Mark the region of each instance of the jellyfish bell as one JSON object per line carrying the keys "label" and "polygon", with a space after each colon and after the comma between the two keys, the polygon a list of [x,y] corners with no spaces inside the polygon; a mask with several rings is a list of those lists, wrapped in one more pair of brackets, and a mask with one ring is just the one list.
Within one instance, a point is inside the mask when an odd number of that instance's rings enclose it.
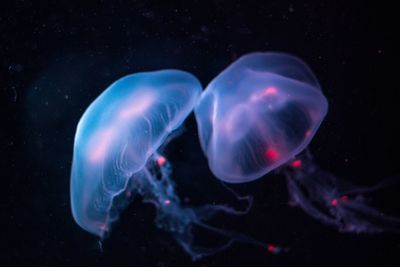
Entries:
{"label": "jellyfish bell", "polygon": [[400,221],[398,217],[384,214],[381,210],[372,206],[366,200],[365,195],[378,190],[394,182],[389,179],[385,179],[376,185],[369,187],[355,185],[338,177],[322,168],[316,163],[307,147],[319,127],[327,112],[328,104],[313,73],[303,61],[290,55],[281,53],[252,53],[242,57],[230,65],[211,82],[201,96],[195,108],[201,146],[208,160],[210,168],[218,179],[232,183],[241,183],[257,179],[280,166],[279,173],[285,175],[291,205],[298,207],[314,218],[343,232],[368,233],[379,233],[384,231],[399,232]]}
{"label": "jellyfish bell", "polygon": [[296,57],[282,53],[251,53],[240,58],[229,66],[211,81],[201,96],[195,108],[195,114],[199,131],[199,136],[202,149],[208,159],[209,166],[214,175],[221,180],[232,183],[239,183],[251,181],[259,178],[287,162],[302,151],[310,142],[325,116],[328,108],[328,103],[320,88],[319,83],[310,69],[303,61]]}
{"label": "jellyfish bell", "polygon": [[117,198],[122,194],[130,195],[130,192],[126,192],[130,179],[134,179],[135,174],[144,171],[147,162],[154,154],[170,133],[179,127],[192,110],[201,91],[201,85],[195,77],[187,72],[175,70],[164,70],[160,71],[147,72],[129,75],[118,80],[111,85],[97,98],[93,102],[84,113],[78,124],[75,137],[73,160],[71,174],[71,205],[73,217],[78,224],[87,231],[103,238],[110,229],[111,223],[118,219],[120,208],[127,205]]}

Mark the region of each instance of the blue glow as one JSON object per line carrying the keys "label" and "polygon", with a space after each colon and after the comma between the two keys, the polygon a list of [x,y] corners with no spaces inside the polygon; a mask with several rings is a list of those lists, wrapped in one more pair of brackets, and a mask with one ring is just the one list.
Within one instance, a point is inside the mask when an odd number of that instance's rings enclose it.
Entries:
{"label": "blue glow", "polygon": [[201,85],[195,77],[188,73],[175,70],[165,70],[153,72],[141,73],[127,76],[115,82],[100,95],[89,107],[83,115],[78,125],[75,138],[71,183],[71,200],[73,216],[78,224],[86,230],[101,237],[108,231],[112,222],[117,220],[119,211],[129,201],[117,200],[118,196],[125,194],[131,177],[145,175],[147,162],[172,131],[179,127],[191,111],[201,91]]}

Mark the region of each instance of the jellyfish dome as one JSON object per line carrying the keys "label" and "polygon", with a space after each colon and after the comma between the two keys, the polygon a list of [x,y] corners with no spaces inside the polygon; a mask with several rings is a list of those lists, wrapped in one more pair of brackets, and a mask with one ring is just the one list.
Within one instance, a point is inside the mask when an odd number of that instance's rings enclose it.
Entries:
{"label": "jellyfish dome", "polygon": [[199,131],[199,136],[202,149],[207,157],[210,168],[214,175],[221,180],[232,183],[239,183],[255,180],[285,163],[302,151],[310,142],[327,112],[328,104],[317,80],[308,66],[299,58],[283,53],[251,53],[240,58],[229,66],[210,82],[194,109]]}
{"label": "jellyfish dome", "polygon": [[117,197],[126,190],[130,179],[134,179],[134,174],[142,171],[147,161],[156,151],[171,132],[181,125],[184,120],[192,110],[201,92],[201,85],[194,76],[186,72],[175,70],[161,70],[163,71],[147,72],[129,75],[118,80],[107,88],[87,109],[78,123],[75,137],[73,159],[71,174],[71,206],[74,219],[82,228],[101,237],[109,231],[110,225],[113,221],[117,220],[121,209],[127,203],[122,203]]}

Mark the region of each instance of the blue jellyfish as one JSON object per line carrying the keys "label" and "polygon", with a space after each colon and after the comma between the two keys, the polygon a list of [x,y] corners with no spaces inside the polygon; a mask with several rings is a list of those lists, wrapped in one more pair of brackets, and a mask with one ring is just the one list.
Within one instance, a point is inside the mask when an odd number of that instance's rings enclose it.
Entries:
{"label": "blue jellyfish", "polygon": [[[186,72],[175,70],[164,70],[130,75],[118,80],[103,92],[87,109],[78,123],[75,139],[71,178],[71,204],[73,217],[82,228],[100,238],[100,243],[109,235],[113,223],[117,221],[120,214],[136,195],[140,195],[144,202],[154,204],[157,209],[156,226],[172,233],[176,240],[194,260],[229,247],[235,241],[241,241],[264,247],[268,245],[243,235],[216,228],[203,222],[219,212],[236,215],[245,214],[252,204],[251,197],[242,197],[235,195],[248,203],[244,210],[238,210],[226,205],[207,205],[195,208],[183,206],[175,191],[175,183],[170,179],[171,166],[167,159],[158,152],[159,148],[166,143],[171,134],[178,128],[193,109],[203,88],[194,76]],[[202,247],[194,244],[192,231],[195,226],[212,231],[224,237],[225,243],[216,247]]]}
{"label": "blue jellyfish", "polygon": [[398,231],[400,227],[400,219],[385,215],[379,210],[369,206],[362,194],[381,188],[387,181],[372,188],[363,188],[350,184],[323,170],[315,164],[309,151],[300,155],[309,144],[327,113],[328,104],[318,82],[310,68],[299,58],[283,53],[251,53],[240,58],[229,66],[213,79],[202,94],[195,108],[195,112],[202,149],[208,160],[210,169],[218,179],[231,183],[241,183],[255,180],[274,170],[286,175],[291,204],[300,207],[311,216],[342,231],[349,232],[363,232],[372,233],[388,230]]}
{"label": "blue jellyfish", "polygon": [[118,211],[124,203],[117,199],[120,194],[129,194],[129,182],[132,177],[146,174],[146,164],[169,134],[179,126],[191,111],[201,91],[201,86],[195,77],[185,72],[173,70],[162,71],[129,75],[115,82],[96,99],[88,108],[83,115],[78,124],[75,137],[71,181],[71,202],[73,216],[78,224],[86,230],[101,237],[108,232],[110,226],[118,217]]}

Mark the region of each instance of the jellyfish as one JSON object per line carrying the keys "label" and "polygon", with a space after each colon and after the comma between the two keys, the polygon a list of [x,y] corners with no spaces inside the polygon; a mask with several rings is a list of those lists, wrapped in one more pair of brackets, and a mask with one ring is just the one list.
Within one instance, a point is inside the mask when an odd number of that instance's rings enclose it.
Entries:
{"label": "jellyfish", "polygon": [[[135,196],[141,196],[143,202],[153,204],[157,210],[155,222],[157,227],[169,231],[188,254],[195,260],[226,248],[236,241],[241,241],[264,247],[268,245],[241,234],[217,228],[204,222],[220,212],[235,215],[246,214],[252,203],[251,197],[236,195],[239,199],[245,201],[246,205],[245,209],[236,209],[224,204],[208,205],[193,207],[183,205],[175,190],[175,184],[171,177],[171,165],[166,157],[159,153],[159,149],[166,144],[193,109],[200,95],[202,88],[198,80],[187,72],[175,70],[162,70],[134,74],[121,78],[108,87],[85,111],[78,124],[75,135],[70,190],[72,215],[78,225],[85,230],[99,237],[100,243],[109,236],[113,224],[117,222],[121,213]],[[224,238],[224,243],[210,248],[194,244],[193,227],[199,227],[220,235]]]}
{"label": "jellyfish", "polygon": [[274,170],[286,176],[290,199],[290,203],[301,208],[314,218],[345,232],[358,232],[372,233],[388,230],[400,230],[400,219],[384,214],[379,210],[369,206],[363,194],[381,188],[387,181],[372,188],[364,188],[353,185],[340,179],[334,175],[321,169],[314,161],[310,151],[306,149],[322,122],[328,110],[328,103],[315,76],[307,64],[297,57],[283,53],[261,52],[246,54],[230,65],[211,81],[196,104],[195,111],[201,146],[213,174],[220,180],[230,183],[242,183],[257,180]]}

